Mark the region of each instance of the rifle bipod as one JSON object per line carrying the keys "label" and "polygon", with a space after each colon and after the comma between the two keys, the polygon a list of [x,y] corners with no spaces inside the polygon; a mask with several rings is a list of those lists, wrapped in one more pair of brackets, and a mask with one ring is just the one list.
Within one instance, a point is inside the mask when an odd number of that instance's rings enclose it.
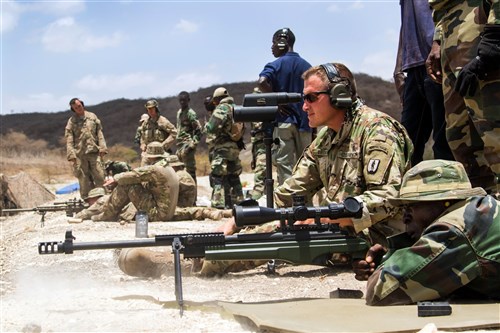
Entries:
{"label": "rifle bipod", "polygon": [[183,247],[182,243],[179,237],[175,237],[172,243],[172,251],[174,255],[174,264],[175,286],[175,292],[176,300],[179,306],[180,315],[182,318],[183,312],[183,298],[182,283],[181,262],[180,252]]}

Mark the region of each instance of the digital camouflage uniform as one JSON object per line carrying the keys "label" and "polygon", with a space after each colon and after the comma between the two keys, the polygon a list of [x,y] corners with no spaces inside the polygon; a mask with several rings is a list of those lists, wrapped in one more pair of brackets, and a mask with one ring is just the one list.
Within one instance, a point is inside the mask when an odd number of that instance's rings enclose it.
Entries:
{"label": "digital camouflage uniform", "polygon": [[177,113],[177,155],[184,164],[187,172],[189,173],[196,182],[196,162],[195,160],[196,148],[202,136],[202,129],[196,113],[193,109],[189,108],[184,110],[179,109]]}
{"label": "digital camouflage uniform", "polygon": [[498,191],[497,184],[500,171],[500,65],[497,66],[497,70],[490,72],[485,80],[480,80],[478,88],[473,96],[467,95],[463,98],[454,89],[460,69],[476,57],[481,34],[486,23],[500,25],[500,2],[496,0],[471,0],[467,1],[449,0],[430,0],[429,3],[433,10],[433,18],[436,26],[434,39],[440,43],[441,51],[441,60],[447,128],[446,135],[455,159],[464,165],[473,186],[480,186],[488,190]]}
{"label": "digital camouflage uniform", "polygon": [[371,242],[385,244],[385,237],[404,230],[400,211],[387,202],[386,197],[397,195],[403,175],[409,168],[413,146],[403,126],[385,113],[367,107],[358,100],[353,105],[352,120],[345,121],[338,133],[327,127],[320,130],[316,138],[305,151],[293,170],[293,176],[276,189],[274,197],[276,205],[280,207],[292,207],[292,194],[304,195],[307,202],[311,202],[313,196],[324,187],[326,191],[326,196],[320,206],[334,202],[338,203],[352,195],[363,202],[363,217],[353,220],[355,233],[364,232]]}
{"label": "digital camouflage uniform", "polygon": [[140,167],[128,172],[118,174],[114,178],[118,184],[113,190],[109,198],[104,205],[102,214],[97,215],[92,218],[95,221],[112,221],[117,220],[118,215],[125,205],[132,202],[137,209],[146,212],[149,217],[149,221],[168,221],[172,219],[177,203],[179,191],[179,185],[178,178],[174,170],[170,167],[153,166]]}
{"label": "digital camouflage uniform", "polygon": [[65,128],[65,134],[67,153],[67,160],[76,160],[73,171],[74,174],[78,179],[80,187],[80,194],[81,198],[86,198],[89,191],[93,188],[102,186],[104,181],[104,168],[99,153],[107,153],[107,149],[100,121],[94,113],[84,111],[84,117],[79,117],[75,114],[69,119]]}
{"label": "digital camouflage uniform", "polygon": [[[93,204],[89,207],[81,211],[75,215],[75,217],[84,220],[91,220],[92,216],[97,215],[103,212],[103,208],[106,202],[109,200],[110,194],[107,194],[102,196]],[[130,202],[124,206],[121,210],[118,216],[118,220],[129,221],[133,221],[137,210],[133,204]]]}
{"label": "digital camouflage uniform", "polygon": [[206,141],[209,148],[209,153],[211,156],[211,173],[213,184],[213,188],[211,202],[213,207],[219,208],[230,207],[232,201],[235,203],[243,199],[242,186],[239,176],[242,171],[241,162],[239,156],[240,150],[236,142],[230,138],[231,128],[233,120],[232,116],[234,101],[232,97],[229,96],[222,99],[210,118],[205,127],[207,135]]}
{"label": "digital camouflage uniform", "polygon": [[[405,231],[401,211],[389,203],[387,197],[397,195],[403,175],[409,168],[413,146],[403,126],[386,114],[363,105],[358,99],[353,105],[352,120],[344,122],[340,132],[336,133],[327,127],[323,128],[296,164],[291,177],[274,190],[275,204],[279,207],[293,207],[292,194],[304,195],[307,202],[311,202],[313,196],[322,188],[326,188],[326,197],[321,206],[334,202],[338,203],[352,195],[363,202],[363,216],[359,219],[353,219],[354,230],[347,230],[355,234],[361,233],[371,244],[386,244],[386,236]],[[205,275],[213,275],[238,270],[242,267],[254,267],[264,262],[260,261],[222,261],[204,261],[201,273]],[[244,231],[249,233],[270,232],[278,226],[272,222]]]}
{"label": "digital camouflage uniform", "polygon": [[[174,143],[177,133],[177,129],[168,119],[163,116],[159,115],[158,119],[156,120],[150,117],[148,120],[143,123],[140,143],[141,145],[141,150],[144,151],[148,144],[152,142],[158,142],[162,143],[165,151],[168,151],[169,149]],[[145,165],[145,161],[143,156],[141,165]]]}
{"label": "digital camouflage uniform", "polygon": [[[487,298],[500,299],[500,224],[499,201],[486,194],[482,188],[472,188],[463,167],[456,162],[447,162],[430,160],[419,164],[410,170],[403,180],[399,204],[406,204],[427,201],[434,201],[460,199],[448,208],[424,230],[420,238],[410,247],[397,249],[383,264],[378,267],[368,280],[366,302],[370,305],[396,305],[447,298],[452,294],[471,295],[475,298]],[[455,178],[454,182],[446,182],[451,178]]]}
{"label": "digital camouflage uniform", "polygon": [[194,202],[196,201],[196,184],[194,180],[189,173],[185,170],[181,168],[176,168],[165,158],[163,158],[158,161],[154,163],[154,165],[164,167],[173,167],[177,176],[179,180],[179,192],[177,204],[177,207],[192,207]]}
{"label": "digital camouflage uniform", "polygon": [[251,192],[251,198],[257,200],[263,195],[265,190],[266,168],[266,147],[264,143],[264,138],[265,134],[263,130],[263,126],[262,122],[252,122],[251,124],[252,138],[251,136],[252,150],[252,168],[254,172],[254,184],[253,188]]}

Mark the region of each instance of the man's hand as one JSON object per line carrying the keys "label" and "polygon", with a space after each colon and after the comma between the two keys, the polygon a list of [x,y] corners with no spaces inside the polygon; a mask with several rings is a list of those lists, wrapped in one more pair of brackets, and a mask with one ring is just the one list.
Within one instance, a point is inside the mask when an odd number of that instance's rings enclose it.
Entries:
{"label": "man's hand", "polygon": [[353,261],[352,266],[355,274],[355,278],[360,281],[364,281],[368,279],[373,273],[376,269],[377,263],[387,251],[383,246],[379,244],[375,244],[369,249],[366,255],[365,260],[361,260]]}
{"label": "man's hand", "polygon": [[462,68],[458,76],[454,89],[462,96],[468,95],[471,96],[475,94],[479,80],[485,80],[491,71],[500,71],[500,24],[498,25],[486,25],[481,40],[478,45],[477,54],[479,54]]}
{"label": "man's hand", "polygon": [[441,53],[440,55],[441,47],[438,41],[434,41],[430,52],[426,61],[426,68],[427,72],[431,79],[437,83],[442,84],[442,76],[441,59]]}
{"label": "man's hand", "polygon": [[103,185],[105,187],[109,187],[114,188],[117,184],[116,180],[112,177],[108,177],[110,178],[106,179]]}
{"label": "man's hand", "polygon": [[232,218],[229,220],[216,230],[216,231],[225,233],[223,234],[225,235],[231,235],[237,232],[238,230],[238,228],[235,223],[234,218]]}

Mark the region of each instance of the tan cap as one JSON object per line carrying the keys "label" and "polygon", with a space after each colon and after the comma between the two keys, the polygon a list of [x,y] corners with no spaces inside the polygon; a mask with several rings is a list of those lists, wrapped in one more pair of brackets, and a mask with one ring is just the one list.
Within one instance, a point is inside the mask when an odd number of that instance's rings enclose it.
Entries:
{"label": "tan cap", "polygon": [[470,181],[462,164],[454,161],[440,160],[428,160],[419,163],[408,171],[403,177],[402,184],[399,192],[399,196],[394,198],[388,198],[389,202],[397,206],[422,201],[436,201],[462,199],[466,199],[472,196],[481,195],[486,195],[485,190],[480,187],[472,188]]}
{"label": "tan cap", "polygon": [[222,87],[220,87],[216,89],[213,94],[213,98],[220,97],[224,97],[229,96],[228,92],[227,92],[226,88]]}
{"label": "tan cap", "polygon": [[167,160],[169,165],[172,166],[184,166],[184,163],[180,161],[180,160],[177,155],[173,154],[167,158]]}
{"label": "tan cap", "polygon": [[145,121],[149,118],[149,115],[147,114],[142,114],[140,118],[140,121],[139,122],[141,123]]}
{"label": "tan cap", "polygon": [[146,150],[144,156],[148,158],[161,157],[166,157],[170,156],[165,151],[162,144],[159,142],[152,142],[147,145]]}
{"label": "tan cap", "polygon": [[155,101],[154,99],[152,100],[150,100],[146,102],[145,107],[146,109],[155,107],[158,108],[159,104],[156,99]]}

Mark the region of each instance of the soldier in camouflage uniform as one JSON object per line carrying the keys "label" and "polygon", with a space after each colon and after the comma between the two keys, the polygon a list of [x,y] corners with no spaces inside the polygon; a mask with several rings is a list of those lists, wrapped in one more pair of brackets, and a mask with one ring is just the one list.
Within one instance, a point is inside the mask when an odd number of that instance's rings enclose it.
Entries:
{"label": "soldier in camouflage uniform", "polygon": [[142,134],[142,126],[145,121],[149,118],[149,115],[147,114],[142,114],[140,118],[139,125],[136,131],[136,132],[133,143],[140,146],[140,142]]}
{"label": "soldier in camouflage uniform", "polygon": [[[155,100],[149,100],[145,105],[145,107],[148,111],[149,119],[142,124],[141,133],[140,145],[142,152],[145,152],[148,144],[152,142],[160,142],[163,146],[164,150],[168,152],[170,148],[174,143],[177,133],[176,127],[165,117],[160,115],[159,106],[158,102]],[[144,157],[141,162],[141,166],[145,165]]]}
{"label": "soldier in camouflage uniform", "polygon": [[[91,190],[88,195],[86,200],[90,206],[75,215],[76,219],[84,220],[88,220],[92,218],[92,216],[97,215],[103,212],[103,208],[105,203],[109,200],[110,194],[106,194],[104,188],[100,187]],[[134,205],[130,202],[124,206],[120,212],[118,217],[120,221],[132,221],[134,218],[137,211]]]}
{"label": "soldier in camouflage uniform", "polygon": [[250,192],[250,198],[257,200],[263,196],[265,190],[266,168],[266,147],[264,143],[264,138],[265,134],[263,128],[263,122],[251,122],[251,127],[252,158],[251,166],[254,173],[254,184],[253,188]]}
{"label": "soldier in camouflage uniform", "polygon": [[[211,158],[211,172],[213,187],[211,202],[213,207],[218,208],[230,208],[233,202],[239,201],[243,199],[243,194],[241,182],[239,177],[242,171],[241,161],[239,157],[240,149],[235,141],[230,138],[233,121],[232,117],[234,101],[225,88],[219,87],[214,92],[213,97],[213,101],[216,107],[205,127],[207,136],[206,140]],[[231,195],[232,191],[235,194],[233,199]]]}
{"label": "soldier in camouflage uniform", "polygon": [[462,165],[458,162],[441,160],[428,160],[420,163],[408,171],[403,178],[399,196],[389,199],[393,204],[405,207],[405,222],[408,234],[413,241],[406,247],[397,248],[381,265],[374,270],[374,261],[386,251],[379,243],[371,247],[364,262],[359,262],[355,269],[358,279],[362,280],[368,278],[366,301],[368,305],[399,305],[445,298],[452,296],[460,298],[471,296],[476,299],[481,298],[500,299],[500,222],[499,201],[490,196],[480,187],[473,188]]}
{"label": "soldier in camouflage uniform", "polygon": [[196,113],[193,109],[189,107],[190,96],[185,90],[178,94],[179,105],[181,106],[177,113],[177,155],[184,164],[187,172],[191,175],[196,183],[196,162],[195,160],[196,148],[202,136],[202,129]]}
{"label": "soldier in camouflage uniform", "polygon": [[113,161],[109,160],[107,161],[106,161],[104,165],[105,165],[106,175],[111,176],[113,176],[123,172],[131,171],[132,169],[128,163],[121,161]]}
{"label": "soldier in camouflage uniform", "polygon": [[84,109],[84,103],[77,98],[72,98],[69,104],[71,109],[74,113],[68,121],[65,130],[65,134],[67,153],[67,160],[72,163],[73,171],[79,182],[81,198],[86,198],[90,190],[93,188],[102,186],[104,181],[104,170],[101,158],[108,152],[102,129],[102,124],[95,114]]}
{"label": "soldier in camouflage uniform", "polygon": [[446,135],[455,159],[463,164],[473,186],[481,186],[491,193],[497,193],[500,174],[500,68],[500,2],[496,0],[471,0],[467,1],[445,0],[430,0],[429,4],[433,10],[433,18],[436,26],[433,46],[426,63],[428,73],[433,79],[442,84],[444,96],[447,127]]}
{"label": "soldier in camouflage uniform", "polygon": [[116,186],[103,207],[103,212],[92,217],[92,221],[116,221],[121,210],[131,201],[138,210],[147,212],[150,221],[167,221],[171,220],[174,214],[177,203],[179,191],[179,187],[178,178],[173,169],[167,166],[163,167],[154,165],[140,167],[128,172],[121,173],[106,181],[105,186]]}
{"label": "soldier in camouflage uniform", "polygon": [[[410,138],[402,125],[386,114],[368,107],[358,98],[355,80],[350,70],[342,64],[335,63],[312,67],[302,75],[305,82],[303,110],[308,113],[309,125],[314,128],[324,126],[296,164],[291,178],[275,189],[274,196],[277,207],[292,207],[292,195],[304,195],[307,202],[311,202],[313,196],[321,189],[326,189],[326,196],[320,205],[326,205],[333,202],[342,202],[346,197],[353,196],[363,202],[363,216],[359,219],[344,219],[322,222],[337,223],[349,233],[363,237],[371,244],[386,244],[386,237],[404,230],[401,211],[388,202],[386,198],[397,195],[403,175],[409,168],[413,146]],[[233,262],[210,262],[204,261],[202,271],[208,274],[220,274],[232,270]],[[224,234],[232,234],[237,230],[233,220],[224,226]]]}

